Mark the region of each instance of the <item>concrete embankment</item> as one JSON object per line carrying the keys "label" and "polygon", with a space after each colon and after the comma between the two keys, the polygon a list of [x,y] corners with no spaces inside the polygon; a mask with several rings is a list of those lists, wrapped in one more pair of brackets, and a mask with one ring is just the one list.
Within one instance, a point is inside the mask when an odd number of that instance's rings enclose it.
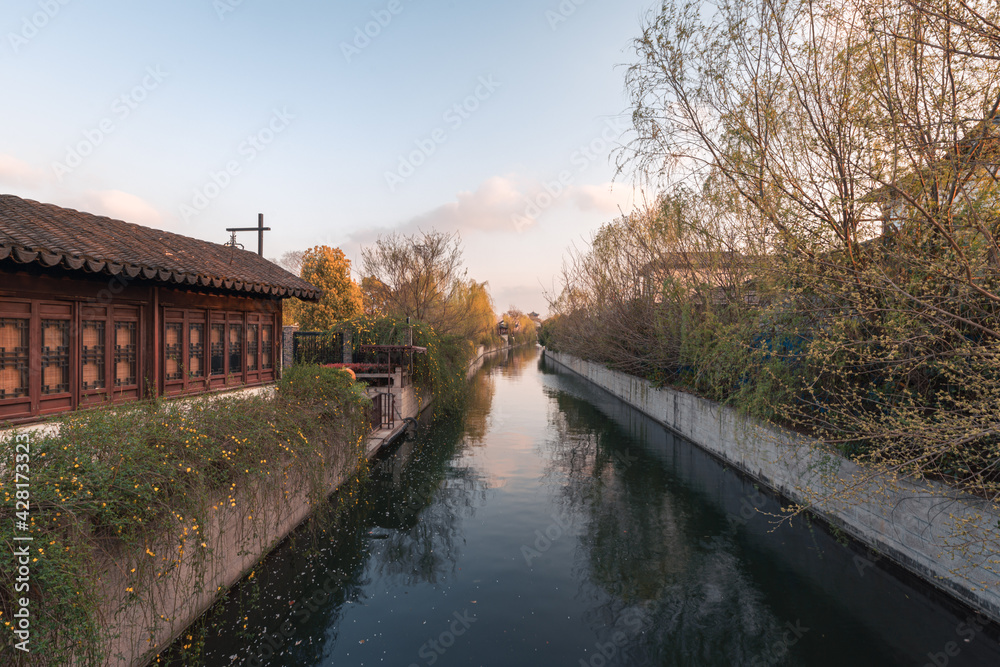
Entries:
{"label": "concrete embankment", "polygon": [[[242,580],[256,563],[272,550],[314,511],[317,499],[308,492],[307,474],[291,474],[279,484],[234,492],[235,504],[220,500],[202,534],[205,545],[177,558],[177,544],[163,544],[151,549],[160,558],[178,559],[178,563],[169,574],[157,580],[150,590],[128,592],[123,562],[109,563],[103,568],[102,585],[105,601],[103,613],[119,634],[108,651],[114,665],[145,665],[153,655],[167,647],[202,614],[214,604],[220,592]],[[421,392],[413,385],[403,386],[402,378],[396,378],[390,390],[394,395],[395,422],[392,427],[376,430],[366,438],[365,455],[369,458],[404,434],[408,418],[416,418],[433,403],[433,395]],[[340,461],[331,466],[325,481],[326,496],[334,492],[355,473],[355,461]],[[469,378],[481,368],[486,359],[509,348],[486,349],[480,346],[469,366]],[[383,388],[373,388],[372,392],[387,391]]]}
{"label": "concrete embankment", "polygon": [[[151,658],[168,646],[215,603],[220,593],[244,578],[258,562],[313,513],[318,503],[322,503],[345,482],[356,474],[357,457],[330,459],[338,448],[331,445],[326,463],[327,470],[320,493],[316,493],[308,471],[302,468],[291,470],[281,479],[233,490],[230,496],[220,497],[213,503],[198,540],[190,540],[180,549],[176,537],[153,545],[145,555],[122,554],[117,558],[106,556],[100,559],[101,614],[115,633],[108,646],[109,665],[146,665]],[[418,396],[414,386],[402,387],[392,387],[400,417],[392,428],[383,428],[370,434],[363,445],[363,456],[370,459],[382,447],[401,436],[406,427],[403,417],[416,418],[431,402],[431,395]],[[169,571],[143,590],[129,591],[128,576],[136,558],[153,560],[152,566]],[[165,531],[177,535],[181,530]],[[181,518],[178,528],[185,526]]]}
{"label": "concrete embankment", "polygon": [[[325,472],[320,484],[305,465],[288,469],[279,480],[273,475],[256,483],[242,485],[209,501],[199,525],[190,523],[193,517],[172,517],[162,539],[148,546],[146,553],[135,553],[94,548],[93,559],[99,598],[97,613],[108,633],[104,649],[107,665],[142,666],[166,647],[215,603],[220,593],[247,576],[253,567],[345,482],[357,473],[358,456],[336,453],[345,449],[341,443],[331,443],[322,462]],[[417,418],[432,402],[433,396],[397,382],[393,388],[397,418],[392,427],[373,431],[361,445],[361,455],[370,459],[383,447],[402,435],[407,426],[404,418]],[[33,438],[59,434],[59,421],[20,427],[16,432]],[[274,392],[274,386],[219,394],[233,396]],[[140,578],[150,584],[134,588],[136,574],[152,570],[153,576]],[[0,430],[0,442],[9,439],[15,432],[14,428]]]}
{"label": "concrete embankment", "polygon": [[512,348],[505,346],[494,348],[487,348],[483,346],[479,346],[476,351],[475,356],[469,364],[466,375],[467,379],[471,379],[483,366],[488,358],[497,354],[509,352]]}
{"label": "concrete embankment", "polygon": [[793,433],[756,422],[714,402],[680,391],[654,387],[650,382],[563,354],[545,351],[545,359],[580,376],[790,500],[811,505],[812,512],[865,545],[996,622],[1000,622],[1000,512],[993,504],[927,480],[887,479],[819,447],[816,442]]}

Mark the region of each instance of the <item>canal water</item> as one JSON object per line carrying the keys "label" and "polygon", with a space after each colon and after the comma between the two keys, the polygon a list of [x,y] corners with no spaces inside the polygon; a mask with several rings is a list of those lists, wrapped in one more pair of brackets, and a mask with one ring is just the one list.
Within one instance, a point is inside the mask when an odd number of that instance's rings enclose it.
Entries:
{"label": "canal water", "polygon": [[[770,666],[1000,665],[997,630],[925,585],[818,524],[801,521],[776,527],[764,512],[780,514],[780,504],[741,475],[610,396],[546,362],[536,349],[523,349],[491,363],[472,382],[464,415],[421,427],[418,435],[375,460],[369,478],[332,500],[341,508],[336,521],[304,526],[258,568],[181,643],[203,643],[202,665],[594,667],[617,665]],[[161,664],[192,664],[177,648],[161,658]]]}

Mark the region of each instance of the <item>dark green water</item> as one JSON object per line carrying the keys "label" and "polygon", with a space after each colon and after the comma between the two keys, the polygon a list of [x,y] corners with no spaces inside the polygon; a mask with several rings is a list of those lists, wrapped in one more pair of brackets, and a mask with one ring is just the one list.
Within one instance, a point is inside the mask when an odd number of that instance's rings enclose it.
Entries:
{"label": "dark green water", "polygon": [[[853,547],[839,542],[824,527],[801,522],[776,529],[754,507],[777,513],[781,505],[732,470],[618,401],[541,361],[537,350],[523,350],[486,368],[471,385],[466,415],[422,429],[417,438],[378,458],[356,504],[326,533],[303,529],[255,570],[256,585],[242,584],[205,622],[204,665],[462,666],[763,665],[1000,665],[997,628],[966,622],[972,615],[919,582]],[[190,658],[174,657],[171,664],[190,664]]]}

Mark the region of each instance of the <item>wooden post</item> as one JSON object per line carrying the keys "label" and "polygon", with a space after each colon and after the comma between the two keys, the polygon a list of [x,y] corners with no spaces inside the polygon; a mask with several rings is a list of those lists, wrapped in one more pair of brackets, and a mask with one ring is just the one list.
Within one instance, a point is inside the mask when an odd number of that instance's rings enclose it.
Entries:
{"label": "wooden post", "polygon": [[263,257],[263,247],[264,231],[270,231],[270,228],[264,226],[264,216],[261,212],[258,217],[258,226],[251,228],[228,228],[225,230],[233,234],[232,240],[232,244],[235,244],[235,233],[242,232],[256,231],[258,234],[258,252],[259,256]]}
{"label": "wooden post", "polygon": [[264,231],[265,231],[264,224],[264,216],[261,212],[258,219],[258,252],[259,256],[263,257]]}

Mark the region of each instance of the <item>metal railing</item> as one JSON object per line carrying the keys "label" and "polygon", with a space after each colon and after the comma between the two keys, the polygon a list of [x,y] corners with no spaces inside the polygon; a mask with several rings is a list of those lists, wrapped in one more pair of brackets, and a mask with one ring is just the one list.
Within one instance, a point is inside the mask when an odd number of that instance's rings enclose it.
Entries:
{"label": "metal railing", "polygon": [[395,395],[391,393],[386,392],[375,395],[372,399],[372,406],[370,416],[370,422],[372,430],[375,431],[384,428],[392,429],[395,425]]}
{"label": "metal railing", "polygon": [[293,337],[293,363],[339,364],[344,362],[344,338],[343,333],[330,334],[321,332],[294,332]]}

